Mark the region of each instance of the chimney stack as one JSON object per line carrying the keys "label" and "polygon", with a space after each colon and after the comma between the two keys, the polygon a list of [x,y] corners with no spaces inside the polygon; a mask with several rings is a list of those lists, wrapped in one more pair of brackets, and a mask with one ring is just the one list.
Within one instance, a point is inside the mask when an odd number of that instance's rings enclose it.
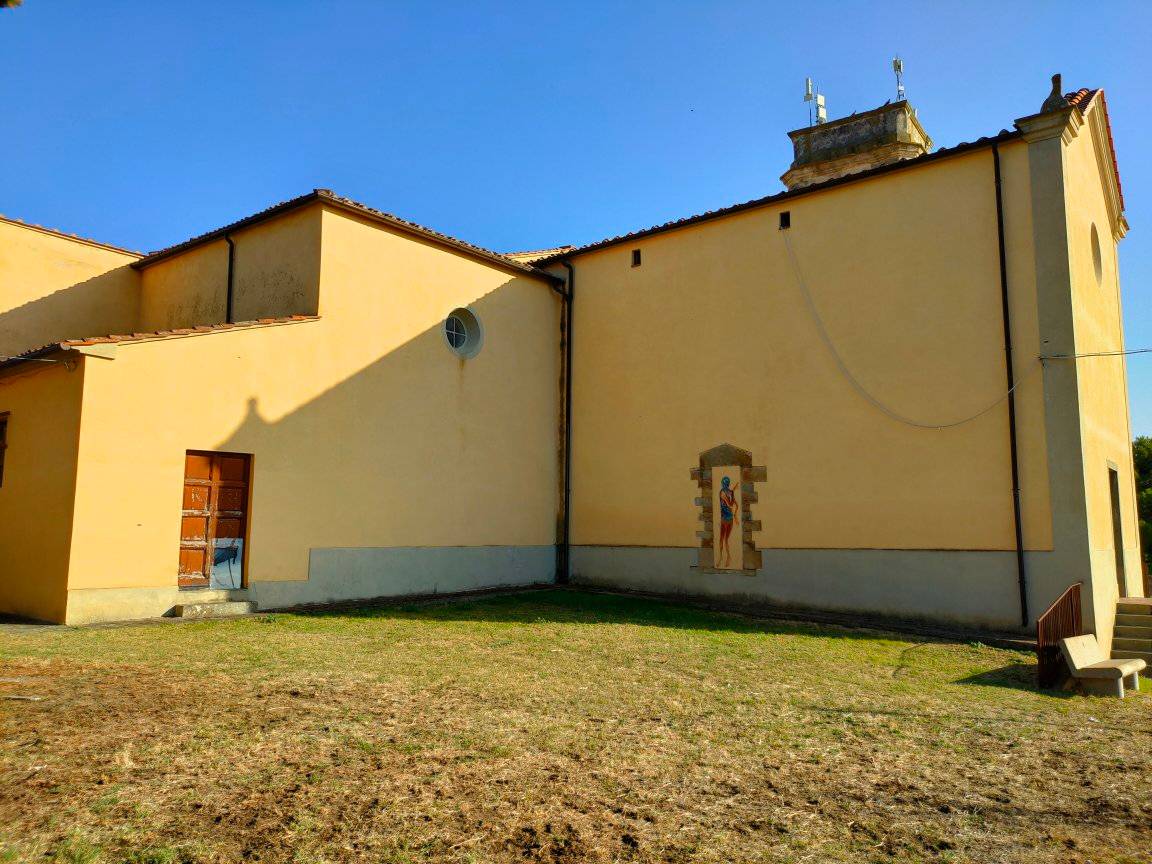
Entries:
{"label": "chimney stack", "polygon": [[789,190],[796,189],[922,155],[930,151],[933,143],[919,122],[915,111],[905,99],[863,113],[789,132],[794,148],[794,162],[781,179]]}

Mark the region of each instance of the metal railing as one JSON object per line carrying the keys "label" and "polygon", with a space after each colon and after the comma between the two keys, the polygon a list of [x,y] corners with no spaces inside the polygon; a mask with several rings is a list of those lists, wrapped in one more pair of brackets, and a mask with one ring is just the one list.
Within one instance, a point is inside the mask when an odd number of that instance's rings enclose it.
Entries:
{"label": "metal railing", "polygon": [[1070,674],[1060,648],[1060,639],[1084,634],[1081,607],[1081,581],[1070,586],[1037,620],[1038,685],[1043,688],[1054,687]]}

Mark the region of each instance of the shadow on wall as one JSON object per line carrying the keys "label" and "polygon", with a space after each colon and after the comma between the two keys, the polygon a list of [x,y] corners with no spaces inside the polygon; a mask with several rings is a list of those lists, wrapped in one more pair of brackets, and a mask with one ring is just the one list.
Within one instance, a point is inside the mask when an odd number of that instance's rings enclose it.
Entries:
{"label": "shadow on wall", "polygon": [[8,357],[55,342],[101,335],[130,333],[139,328],[139,275],[125,265],[0,313],[0,357]]}
{"label": "shadow on wall", "polygon": [[[465,360],[454,355],[445,340],[443,319],[276,420],[261,414],[260,380],[241,393],[218,387],[213,398],[247,398],[249,407],[243,421],[212,449],[253,454],[251,574],[255,580],[303,578],[308,570],[308,547],[477,546],[553,544],[558,495],[559,299],[545,284],[513,279],[468,304],[484,324],[484,345],[476,357]],[[371,326],[338,312],[306,326],[317,329],[316,350],[339,351],[344,344],[364,339]],[[403,298],[376,295],[380,306],[364,316],[386,322]],[[316,357],[290,357],[277,375],[307,374]]]}

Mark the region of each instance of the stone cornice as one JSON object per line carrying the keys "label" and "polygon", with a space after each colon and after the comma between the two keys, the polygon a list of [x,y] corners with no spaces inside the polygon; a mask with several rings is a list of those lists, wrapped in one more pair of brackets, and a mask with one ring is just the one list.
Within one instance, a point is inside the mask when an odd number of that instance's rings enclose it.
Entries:
{"label": "stone cornice", "polygon": [[1081,111],[1073,105],[1062,109],[1037,114],[1017,119],[1014,124],[1028,143],[1033,143],[1059,137],[1065,145],[1076,138],[1084,121]]}
{"label": "stone cornice", "polygon": [[1096,159],[1099,170],[1101,186],[1108,204],[1113,240],[1117,241],[1125,236],[1129,227],[1124,215],[1116,167],[1113,161],[1113,155],[1105,110],[1101,108],[1098,99],[1092,102],[1085,118],[1090,132]]}
{"label": "stone cornice", "polygon": [[791,190],[803,188],[833,179],[840,178],[900,161],[915,158],[923,154],[923,147],[918,144],[902,142],[892,142],[877,147],[867,153],[853,154],[823,161],[804,164],[792,167],[781,176],[781,180],[787,188]]}
{"label": "stone cornice", "polygon": [[1086,124],[1089,132],[1100,177],[1100,183],[1108,205],[1112,240],[1117,241],[1125,236],[1129,227],[1124,214],[1113,154],[1106,110],[1102,106],[1102,97],[1086,102],[1087,110],[1075,105],[1018,119],[1014,124],[1029,144],[1059,138],[1065,146],[1075,139]]}

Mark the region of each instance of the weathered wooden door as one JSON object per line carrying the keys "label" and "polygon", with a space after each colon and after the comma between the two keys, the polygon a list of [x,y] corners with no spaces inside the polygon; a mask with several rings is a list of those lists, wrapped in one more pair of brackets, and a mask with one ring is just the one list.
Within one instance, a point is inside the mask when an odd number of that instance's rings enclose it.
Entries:
{"label": "weathered wooden door", "polygon": [[180,587],[244,588],[244,542],[246,537],[250,456],[241,454],[187,451],[183,494],[178,583]]}

